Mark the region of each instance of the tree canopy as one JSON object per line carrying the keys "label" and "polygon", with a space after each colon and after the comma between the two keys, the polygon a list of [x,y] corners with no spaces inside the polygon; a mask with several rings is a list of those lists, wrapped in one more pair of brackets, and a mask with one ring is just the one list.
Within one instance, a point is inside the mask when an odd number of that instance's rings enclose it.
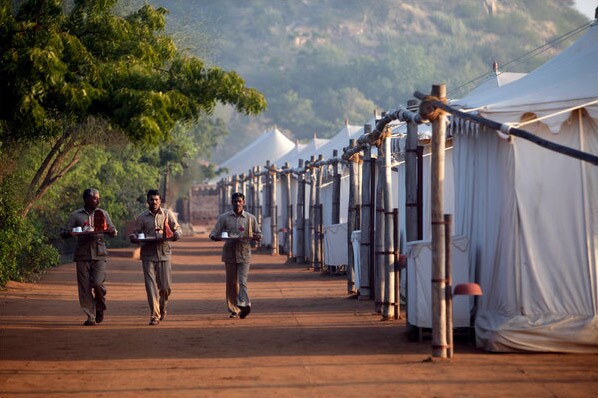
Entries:
{"label": "tree canopy", "polygon": [[0,173],[0,285],[9,278],[17,278],[28,263],[38,270],[37,264],[54,265],[58,259],[55,250],[46,243],[54,236],[51,232],[75,203],[79,204],[81,190],[90,186],[101,188],[104,206],[122,223],[134,216],[140,205],[137,199],[146,189],[157,187],[162,173],[179,173],[198,151],[209,155],[210,149],[226,131],[220,122],[208,119],[218,104],[224,104],[247,116],[257,115],[267,108],[265,98],[258,90],[248,87],[239,73],[208,65],[201,59],[178,50],[172,37],[165,32],[167,9],[146,4],[127,15],[120,15],[114,10],[118,0],[34,0],[20,1],[0,0],[0,160],[3,164]]}
{"label": "tree canopy", "polygon": [[[227,71],[215,66],[207,67],[201,59],[178,51],[171,37],[164,33],[167,10],[147,4],[124,18],[112,12],[117,0],[76,0],[68,11],[61,0],[29,0],[14,13],[8,0],[0,0],[0,47],[2,54],[0,61],[0,85],[3,95],[0,99],[0,154],[10,164],[11,157],[18,155],[20,146],[42,141],[53,143],[27,190],[29,199],[25,205],[26,209],[79,161],[81,148],[87,145],[101,145],[106,136],[114,132],[124,135],[131,143],[152,148],[170,142],[176,124],[189,125],[202,115],[211,114],[218,103],[230,105],[243,114],[256,115],[266,108],[265,98],[257,90],[247,87],[243,79],[235,71]],[[4,173],[12,171],[9,166]]]}

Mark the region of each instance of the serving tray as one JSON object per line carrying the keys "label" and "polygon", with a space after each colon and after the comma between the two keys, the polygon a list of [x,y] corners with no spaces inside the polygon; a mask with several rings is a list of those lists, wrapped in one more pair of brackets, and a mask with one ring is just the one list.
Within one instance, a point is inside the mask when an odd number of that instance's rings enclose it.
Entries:
{"label": "serving tray", "polygon": [[74,236],[95,235],[100,235],[108,232],[106,231],[85,231],[83,232],[72,232],[70,233]]}
{"label": "serving tray", "polygon": [[161,241],[165,240],[161,238],[159,239],[155,237],[148,237],[144,238],[137,238],[137,241],[142,242],[153,242]]}
{"label": "serving tray", "polygon": [[226,241],[232,241],[241,240],[245,238],[246,237],[238,236],[230,236],[228,237],[222,237],[219,239]]}

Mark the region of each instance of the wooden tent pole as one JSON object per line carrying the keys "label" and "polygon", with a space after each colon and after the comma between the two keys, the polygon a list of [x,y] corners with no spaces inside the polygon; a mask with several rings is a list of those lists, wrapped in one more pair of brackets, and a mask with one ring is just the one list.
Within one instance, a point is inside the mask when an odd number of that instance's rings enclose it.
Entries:
{"label": "wooden tent pole", "polygon": [[383,315],[382,319],[394,319],[395,308],[397,297],[396,293],[398,288],[395,284],[396,281],[394,253],[394,228],[392,206],[392,169],[391,138],[390,135],[385,137],[383,143],[384,149],[383,153],[384,157],[383,170],[382,176],[384,189],[382,193],[383,197],[384,219],[384,248],[383,262],[385,270],[385,304],[383,307]]}
{"label": "wooden tent pole", "polygon": [[424,146],[418,145],[416,150],[417,162],[417,193],[416,191],[417,199],[416,209],[417,213],[417,240],[423,240],[423,174],[423,168],[424,150]]}
{"label": "wooden tent pole", "polygon": [[257,222],[261,225],[262,225],[262,219],[261,196],[261,184],[262,186],[261,179],[262,179],[261,172],[261,167],[257,165],[256,170],[256,179],[255,188],[256,186],[255,199],[256,213],[253,215],[257,218]]}
{"label": "wooden tent pole", "polygon": [[270,164],[270,160],[266,160],[266,162],[263,176],[264,184],[263,205],[264,217],[268,218],[272,216],[271,211],[271,180],[269,172],[271,166]]}
{"label": "wooden tent pole", "polygon": [[[370,232],[372,221],[370,209],[372,205],[371,191],[370,187],[371,183],[371,170],[372,166],[371,159],[371,147],[367,145],[364,149],[364,153],[362,169],[361,210],[361,230],[360,253],[360,293],[359,300],[371,299],[370,264],[370,254],[372,241],[371,240]],[[371,125],[365,125],[364,130],[371,130]]]}
{"label": "wooden tent pole", "polygon": [[[377,156],[373,156],[370,152],[370,183],[369,187],[370,191],[370,204],[369,208],[370,218],[370,226],[368,231],[370,244],[369,259],[368,265],[369,269],[368,273],[371,287],[375,286],[374,283],[374,266],[376,261],[375,256],[374,244],[375,242],[375,223],[376,217],[375,206],[376,194]],[[374,299],[373,289],[370,289],[370,299]]]}
{"label": "wooden tent pole", "polygon": [[232,184],[231,186],[232,180],[230,176],[228,178],[227,176],[226,195],[226,202],[225,200],[227,210],[232,210],[231,200],[232,190]]}
{"label": "wooden tent pole", "polygon": [[374,263],[375,281],[375,311],[382,315],[383,320],[387,319],[386,315],[388,312],[388,303],[385,258],[385,222],[384,191],[385,187],[384,172],[385,154],[379,146],[378,149],[378,157],[376,163],[377,175],[376,179],[375,208],[375,227],[373,228],[374,242],[373,247],[375,251]]}
{"label": "wooden tent pole", "polygon": [[239,176],[235,174],[233,177],[233,192],[238,192],[240,191],[239,186]]}
{"label": "wooden tent pole", "polygon": [[248,185],[246,199],[246,205],[249,212],[255,215],[255,198],[254,175],[254,169],[252,166],[252,168],[248,170]]}
{"label": "wooden tent pole", "polygon": [[[297,204],[296,227],[297,250],[296,255],[296,262],[301,263],[305,263],[306,256],[305,249],[305,191],[306,189],[305,172],[300,172],[298,175]],[[303,159],[298,159],[298,170],[304,170],[304,163]]]}
{"label": "wooden tent pole", "polygon": [[[349,159],[349,189],[348,208],[347,231],[348,264],[347,265],[347,290],[348,294],[353,294],[357,293],[355,275],[355,261],[352,240],[352,235],[353,231],[358,230],[358,226],[357,217],[360,192],[359,189],[359,179],[358,166],[360,159],[360,155],[356,154]],[[354,139],[350,139],[350,147],[355,147],[356,143]]]}
{"label": "wooden tent pole", "polygon": [[309,176],[310,180],[309,213],[308,223],[309,227],[309,243],[307,246],[308,250],[309,266],[310,269],[315,269],[315,219],[316,185],[316,170],[313,165],[316,159],[314,155],[312,155],[309,162],[309,170],[310,168]]}
{"label": "wooden tent pole", "polygon": [[[445,274],[445,257],[444,214],[443,210],[444,198],[444,182],[445,172],[444,168],[446,119],[444,112],[440,111],[434,117],[427,115],[432,122],[432,147],[431,180],[432,228],[432,325],[433,329],[432,344],[432,357],[447,358],[446,325]],[[446,85],[433,85],[431,95],[437,98],[444,99],[446,95]],[[420,107],[420,114],[426,111]]]}
{"label": "wooden tent pole", "polygon": [[293,212],[293,208],[291,190],[291,184],[292,176],[290,170],[290,163],[286,162],[284,166],[285,173],[284,174],[284,197],[286,198],[285,205],[286,203],[285,223],[284,227],[286,231],[284,235],[285,236],[284,247],[286,251],[288,257],[290,260],[293,256],[293,220],[292,216]]}
{"label": "wooden tent pole", "polygon": [[[332,206],[332,213],[331,224],[340,224],[340,212],[341,180],[341,176],[339,173],[339,166],[338,162],[333,162],[333,183]],[[338,150],[334,149],[333,152],[333,157],[335,160],[338,156]]]}
{"label": "wooden tent pole", "polygon": [[399,259],[400,247],[399,232],[400,228],[399,223],[399,210],[394,207],[392,216],[393,224],[393,242],[395,255],[394,256],[395,287],[394,319],[399,319],[400,317],[401,294],[400,293],[400,270],[398,261]]}
{"label": "wooden tent pole", "polygon": [[218,182],[219,200],[219,214],[223,213],[224,211],[224,202],[225,192],[224,179],[222,179]]}
{"label": "wooden tent pole", "polygon": [[271,251],[271,255],[278,255],[279,251],[278,244],[278,234],[277,193],[277,181],[278,173],[275,164],[273,164],[270,169],[269,173],[270,187],[270,206],[271,228],[272,244]]}
{"label": "wooden tent pole", "polygon": [[247,198],[246,185],[246,175],[245,173],[241,173],[239,176],[240,192],[244,195],[245,198]]}
{"label": "wooden tent pole", "polygon": [[[314,168],[315,179],[314,183],[315,187],[315,194],[313,220],[314,225],[313,244],[314,250],[313,255],[314,271],[323,271],[322,244],[322,234],[321,227],[322,223],[321,204],[321,191],[323,176],[323,166],[319,165]],[[317,161],[322,162],[324,156],[320,154]]]}
{"label": "wooden tent pole", "polygon": [[245,181],[244,192],[243,192],[245,196],[245,207],[249,212],[253,214],[253,198],[252,181],[253,183],[252,170],[250,169],[249,168],[247,173],[244,173]]}
{"label": "wooden tent pole", "polygon": [[[418,130],[418,125],[413,122],[407,122],[407,135],[405,151],[405,172],[406,216],[406,241],[414,241],[418,239],[417,188],[417,156]],[[416,105],[418,101],[412,100],[408,100],[408,107],[412,107]]]}
{"label": "wooden tent pole", "polygon": [[452,226],[452,214],[444,214],[445,238],[445,270],[446,286],[445,290],[446,304],[446,328],[447,336],[446,334],[447,344],[447,354],[448,358],[453,358],[453,308],[452,285],[452,273],[451,246],[452,236],[451,238]]}

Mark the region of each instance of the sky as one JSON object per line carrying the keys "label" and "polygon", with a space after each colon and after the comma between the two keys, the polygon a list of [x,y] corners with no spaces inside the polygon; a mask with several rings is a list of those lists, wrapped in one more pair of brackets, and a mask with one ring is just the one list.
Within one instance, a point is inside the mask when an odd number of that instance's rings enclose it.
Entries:
{"label": "sky", "polygon": [[575,0],[575,5],[579,12],[586,16],[590,19],[594,19],[595,11],[595,10],[598,5],[598,0]]}

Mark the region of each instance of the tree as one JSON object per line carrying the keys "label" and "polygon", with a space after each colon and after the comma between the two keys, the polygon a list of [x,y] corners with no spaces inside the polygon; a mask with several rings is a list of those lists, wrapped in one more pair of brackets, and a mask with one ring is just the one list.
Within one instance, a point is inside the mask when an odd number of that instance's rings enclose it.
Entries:
{"label": "tree", "polygon": [[[65,11],[60,0],[31,0],[22,5],[17,14],[13,14],[8,0],[0,0],[0,46],[3,55],[0,61],[0,90],[4,93],[0,100],[0,153],[6,165],[12,164],[24,146],[40,142],[51,143],[50,149],[24,192],[23,211],[24,216],[44,194],[79,162],[82,148],[91,145],[99,145],[113,133],[122,133],[132,143],[150,148],[168,142],[177,123],[191,123],[203,114],[210,114],[218,103],[230,104],[239,112],[254,116],[266,108],[266,103],[261,93],[245,86],[243,79],[233,71],[225,71],[217,67],[206,67],[201,59],[185,55],[177,50],[171,38],[164,34],[166,9],[147,5],[123,18],[111,12],[116,0],[76,0],[71,11]],[[7,168],[0,175],[0,181],[11,169]]]}

